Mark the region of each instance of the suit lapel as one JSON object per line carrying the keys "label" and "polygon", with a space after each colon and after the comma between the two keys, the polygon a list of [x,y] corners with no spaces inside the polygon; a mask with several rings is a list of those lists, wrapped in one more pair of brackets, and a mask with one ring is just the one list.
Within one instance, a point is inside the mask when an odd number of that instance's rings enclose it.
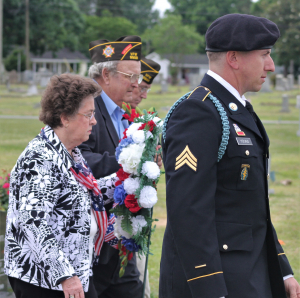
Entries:
{"label": "suit lapel", "polygon": [[[264,138],[261,133],[251,115],[248,111],[229,91],[213,78],[206,74],[200,84],[206,87],[213,91],[212,92],[224,105],[227,111],[227,115],[231,118],[233,122],[237,122],[248,129],[252,131],[262,139]],[[235,103],[237,106],[237,111],[232,111],[229,107],[229,103]]]}
{"label": "suit lapel", "polygon": [[103,117],[106,127],[115,146],[116,147],[117,147],[119,142],[119,138],[117,133],[110,116],[108,113],[108,112],[101,96],[101,95],[97,97],[95,101],[96,102]]}

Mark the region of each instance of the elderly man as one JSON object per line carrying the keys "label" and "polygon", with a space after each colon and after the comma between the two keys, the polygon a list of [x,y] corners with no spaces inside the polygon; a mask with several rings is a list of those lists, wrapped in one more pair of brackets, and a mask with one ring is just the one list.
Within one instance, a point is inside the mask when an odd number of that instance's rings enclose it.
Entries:
{"label": "elderly man", "polygon": [[[121,108],[123,99],[130,102],[132,98],[132,92],[142,80],[140,60],[141,54],[141,39],[137,36],[124,36],[115,41],[111,42],[107,40],[99,40],[91,42],[89,46],[91,58],[94,64],[89,68],[89,74],[103,89],[102,94],[95,99],[95,117],[98,123],[93,128],[89,140],[81,145],[80,148],[91,169],[96,179],[114,173],[120,168],[115,157],[115,149],[123,135],[123,131],[127,128],[128,124],[127,120],[122,120],[122,116],[124,112]],[[99,264],[93,266],[94,280],[95,287],[99,298],[123,297],[127,298],[140,298],[142,294],[142,284],[139,278],[139,271],[137,270],[135,257],[129,261],[124,274],[122,278],[119,278],[120,263],[118,250],[110,246],[108,243],[104,243],[100,255]],[[105,207],[107,211],[111,209],[113,200],[112,196],[106,195]]]}
{"label": "elderly man", "polygon": [[132,99],[130,102],[126,101],[126,98],[124,98],[124,102],[130,103],[131,107],[131,108],[135,109],[142,101],[142,100],[147,98],[147,94],[150,90],[152,82],[159,72],[160,68],[160,65],[154,61],[153,60],[142,57],[140,61],[141,63],[141,74],[143,75],[143,79],[141,83],[139,84],[138,88],[134,88],[133,92]]}
{"label": "elderly man", "polygon": [[282,248],[279,243],[271,221],[268,194],[267,171],[269,139],[261,122],[244,96],[247,91],[255,92],[259,91],[269,71],[274,72],[274,63],[270,55],[272,47],[280,36],[276,24],[266,19],[248,15],[232,14],[221,17],[213,22],[206,33],[206,47],[210,69],[198,87],[188,95],[182,97],[171,109],[165,120],[163,136],[164,142],[163,147],[166,176],[167,208],[167,224],[163,243],[160,276],[160,298],[217,298],[221,297],[234,298],[284,298],[287,294],[294,298],[300,297],[300,287],[292,275],[292,270]]}

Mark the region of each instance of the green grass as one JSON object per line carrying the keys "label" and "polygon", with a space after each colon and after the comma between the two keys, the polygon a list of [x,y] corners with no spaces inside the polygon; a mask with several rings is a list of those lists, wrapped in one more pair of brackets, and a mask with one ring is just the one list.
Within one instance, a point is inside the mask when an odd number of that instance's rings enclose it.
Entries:
{"label": "green grass", "polygon": [[[285,242],[284,249],[293,268],[296,278],[300,281],[300,218],[299,214],[300,206],[300,186],[299,182],[300,174],[299,163],[300,157],[299,142],[300,138],[295,135],[299,125],[265,124],[271,143],[270,149],[271,157],[271,171],[275,171],[276,181],[270,183],[270,188],[274,190],[276,194],[270,195],[270,200],[272,219],[279,238]],[[0,119],[0,168],[10,170],[14,165],[18,157],[32,138],[38,134],[43,124],[37,120],[20,120]],[[279,92],[251,94],[245,96],[251,100],[255,110],[262,120],[299,120],[299,110],[295,108],[296,100],[296,95],[300,94],[300,89],[287,92]],[[152,297],[158,297],[159,268],[162,242],[166,217],[165,192],[165,178],[162,174],[158,188],[158,194],[159,200],[154,209],[154,217],[160,219],[152,236],[151,250],[153,254],[149,258],[149,268]],[[39,111],[38,106],[41,96],[27,97],[22,97],[22,94],[15,92],[10,93],[6,92],[5,87],[0,85],[0,115],[38,115]],[[188,87],[169,87],[169,92],[162,94],[159,86],[152,86],[147,99],[143,101],[140,107],[145,108],[155,107],[161,117],[165,117],[168,110],[177,99],[189,91]],[[288,93],[290,100],[290,113],[281,113],[282,93]],[[292,183],[286,186],[280,184],[283,179],[289,179]]]}

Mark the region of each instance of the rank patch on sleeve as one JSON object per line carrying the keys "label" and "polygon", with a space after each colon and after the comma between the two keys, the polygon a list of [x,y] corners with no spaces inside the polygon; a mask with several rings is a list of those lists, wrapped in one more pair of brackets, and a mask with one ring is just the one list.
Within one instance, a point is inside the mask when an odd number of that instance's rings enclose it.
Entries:
{"label": "rank patch on sleeve", "polygon": [[176,158],[175,169],[175,171],[182,167],[182,166],[186,165],[196,172],[197,168],[197,159],[192,153],[187,145],[180,155]]}

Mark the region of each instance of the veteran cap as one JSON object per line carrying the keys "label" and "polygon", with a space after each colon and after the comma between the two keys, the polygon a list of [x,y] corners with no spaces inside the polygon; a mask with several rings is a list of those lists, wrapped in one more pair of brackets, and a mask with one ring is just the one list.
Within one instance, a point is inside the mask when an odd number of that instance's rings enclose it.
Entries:
{"label": "veteran cap", "polygon": [[144,57],[141,57],[141,73],[143,76],[143,81],[147,83],[148,84],[152,84],[153,81],[156,76],[159,73],[160,67],[161,69],[160,65],[152,60],[148,59]]}
{"label": "veteran cap", "polygon": [[217,52],[232,51],[249,51],[263,49],[271,49],[280,35],[277,25],[268,19],[251,15],[241,14],[227,14],[215,20],[208,29],[205,36],[206,40],[206,51]]}
{"label": "veteran cap", "polygon": [[110,61],[121,60],[125,60],[140,61],[141,55],[141,48],[142,44],[140,36],[131,36],[125,36],[121,37],[115,41],[110,41],[105,39],[93,41],[89,43],[90,56],[93,63],[97,63]]}

